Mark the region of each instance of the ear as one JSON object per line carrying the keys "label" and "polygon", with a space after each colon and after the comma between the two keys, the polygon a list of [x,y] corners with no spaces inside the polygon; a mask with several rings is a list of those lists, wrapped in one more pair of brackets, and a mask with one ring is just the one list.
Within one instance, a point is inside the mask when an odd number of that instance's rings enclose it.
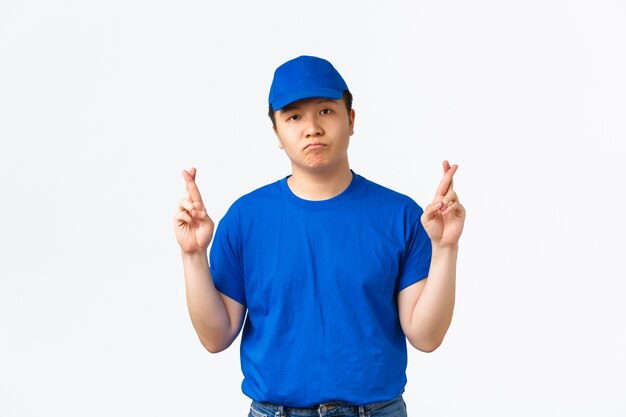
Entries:
{"label": "ear", "polygon": [[350,136],[354,134],[355,113],[355,112],[354,108],[353,110],[352,108],[349,115],[349,134]]}
{"label": "ear", "polygon": [[273,130],[275,134],[278,141],[278,145],[279,149],[284,149],[284,147],[282,143],[281,139],[277,131],[277,128],[274,124],[273,129]]}

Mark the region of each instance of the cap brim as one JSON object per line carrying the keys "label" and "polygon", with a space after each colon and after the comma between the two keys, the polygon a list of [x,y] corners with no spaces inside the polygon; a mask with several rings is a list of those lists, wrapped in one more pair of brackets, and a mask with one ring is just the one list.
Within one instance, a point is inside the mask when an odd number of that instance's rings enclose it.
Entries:
{"label": "cap brim", "polygon": [[318,97],[323,98],[327,98],[336,100],[342,98],[344,91],[330,88],[309,88],[291,92],[275,99],[271,104],[274,111],[277,111],[281,109],[285,106],[299,100]]}

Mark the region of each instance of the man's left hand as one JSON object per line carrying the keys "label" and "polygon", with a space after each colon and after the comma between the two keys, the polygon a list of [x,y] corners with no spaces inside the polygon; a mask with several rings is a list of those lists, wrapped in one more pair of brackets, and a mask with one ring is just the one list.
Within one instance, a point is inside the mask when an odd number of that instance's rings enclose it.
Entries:
{"label": "man's left hand", "polygon": [[430,238],[433,245],[448,246],[457,245],[464,226],[465,216],[465,209],[460,203],[457,195],[453,189],[453,176],[458,168],[458,165],[451,166],[446,159],[443,163],[444,176],[441,181],[431,204],[426,207],[421,219],[422,224]]}

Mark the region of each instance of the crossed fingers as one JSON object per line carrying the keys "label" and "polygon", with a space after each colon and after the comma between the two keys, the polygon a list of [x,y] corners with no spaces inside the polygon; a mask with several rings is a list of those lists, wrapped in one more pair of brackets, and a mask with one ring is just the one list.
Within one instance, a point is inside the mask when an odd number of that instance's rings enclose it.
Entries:
{"label": "crossed fingers", "polygon": [[435,204],[435,208],[440,210],[444,214],[452,205],[459,202],[457,194],[453,191],[453,176],[458,169],[458,165],[451,166],[447,160],[443,160],[443,167],[444,175],[439,185],[432,203]]}
{"label": "crossed fingers", "polygon": [[180,211],[203,210],[204,208],[202,198],[198,188],[195,182],[196,169],[192,167],[189,171],[183,170],[182,173],[186,183],[186,191],[185,189],[186,198],[180,200]]}

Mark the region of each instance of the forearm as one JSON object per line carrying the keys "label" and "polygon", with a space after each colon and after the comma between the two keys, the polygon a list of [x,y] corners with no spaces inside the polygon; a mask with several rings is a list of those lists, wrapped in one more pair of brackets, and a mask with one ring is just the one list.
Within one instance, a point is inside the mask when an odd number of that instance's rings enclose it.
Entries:
{"label": "forearm", "polygon": [[410,343],[421,350],[428,351],[433,351],[441,344],[452,320],[455,300],[456,267],[458,251],[458,245],[441,247],[433,246],[431,262],[428,278],[421,294],[412,312],[409,339]]}
{"label": "forearm", "polygon": [[218,352],[229,346],[231,342],[232,326],[225,305],[214,284],[210,272],[206,252],[195,254],[182,253],[188,310],[195,330],[206,349],[212,352]]}

